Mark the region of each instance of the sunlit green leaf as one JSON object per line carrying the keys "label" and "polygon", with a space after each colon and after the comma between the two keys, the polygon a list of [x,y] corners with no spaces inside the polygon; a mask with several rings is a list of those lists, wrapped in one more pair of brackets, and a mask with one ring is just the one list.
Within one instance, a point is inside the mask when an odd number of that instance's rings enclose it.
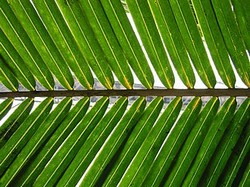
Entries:
{"label": "sunlit green leaf", "polygon": [[109,20],[109,21],[122,48],[130,65],[133,69],[135,73],[140,81],[146,88],[151,89],[153,86],[154,80],[153,75],[143,52],[138,41],[134,32],[121,3],[120,0],[114,0],[110,1],[102,0],[101,2]]}
{"label": "sunlit green leaf", "polygon": [[[57,0],[57,5],[62,13],[71,32],[82,54],[100,82],[108,89],[112,89],[114,82],[113,76],[111,72],[110,67],[106,64],[108,63],[104,53],[94,34],[94,33],[90,26],[85,14],[82,9],[78,1],[73,1]],[[69,40],[69,33],[66,32],[67,36],[68,37],[64,38]],[[71,45],[71,48],[75,49],[74,45]],[[88,67],[80,67],[84,70]],[[48,3],[51,4],[50,0]],[[82,65],[86,66],[85,63]],[[67,52],[70,48],[66,50]]]}
{"label": "sunlit green leaf", "polygon": [[[146,103],[144,98],[138,98],[131,107],[130,109],[124,116],[116,127],[112,132],[110,138],[107,139],[102,147],[98,153],[98,155],[94,161],[92,166],[94,166],[95,167],[90,167],[91,171],[90,169],[86,174],[87,178],[92,178],[92,180],[83,180],[81,184],[82,187],[86,184],[93,186],[97,181],[98,178],[103,170],[108,164],[112,158],[119,149],[119,148],[128,135],[132,132],[131,131],[136,124],[137,122],[140,118],[144,110],[145,106]],[[91,175],[94,173],[96,175]],[[99,169],[102,168],[102,170]]]}
{"label": "sunlit green leaf", "polygon": [[100,45],[108,60],[108,62],[112,70],[122,85],[128,89],[132,89],[134,83],[132,74],[126,59],[114,33],[110,24],[103,9],[99,0],[82,0],[80,2],[85,13]]}
{"label": "sunlit green leaf", "polygon": [[174,82],[175,81],[173,73],[165,50],[159,33],[157,32],[157,28],[154,21],[148,4],[147,1],[142,1],[126,0],[127,4],[134,21],[139,34],[144,45],[151,62],[156,72],[164,86],[168,88],[173,88]]}
{"label": "sunlit green leaf", "polygon": [[210,0],[191,0],[200,26],[209,50],[219,74],[224,83],[230,88],[234,87],[235,85],[235,77],[230,61],[227,49],[224,42],[223,37],[213,10]]}
{"label": "sunlit green leaf", "polygon": [[15,16],[14,12],[11,9],[7,0],[2,0],[1,3],[0,10],[0,14],[1,28],[3,32],[15,48],[24,61],[24,62],[32,72],[32,73],[38,80],[41,84],[47,88],[47,89],[52,90],[54,86],[54,81],[51,73],[45,64],[38,52],[34,46],[34,45],[23,28],[22,27],[20,23]]}
{"label": "sunlit green leaf", "polygon": [[59,186],[64,186],[66,185],[75,186],[78,182],[85,171],[92,161],[99,150],[119,121],[123,115],[127,107],[127,102],[128,104],[127,98],[123,97],[123,98],[119,99],[115,104],[107,113],[97,125],[93,130],[81,148],[80,148],[78,153],[65,172],[58,183]]}
{"label": "sunlit green leaf", "polygon": [[103,116],[107,108],[109,99],[106,97],[102,97],[94,106],[83,118],[77,126],[71,133],[71,134],[64,142],[61,146],[57,153],[55,154],[51,160],[49,165],[46,166],[39,176],[34,184],[35,185],[52,185],[56,183],[59,178],[63,173],[75,156],[79,150],[84,141],[86,141],[87,138],[99,121]]}
{"label": "sunlit green leaf", "polygon": [[64,87],[68,89],[72,89],[73,84],[74,84],[72,76],[66,63],[57,49],[55,45],[50,37],[39,16],[29,1],[8,1],[12,9],[22,25],[24,29],[29,36],[32,42],[39,53],[41,57],[47,66],[50,70]]}

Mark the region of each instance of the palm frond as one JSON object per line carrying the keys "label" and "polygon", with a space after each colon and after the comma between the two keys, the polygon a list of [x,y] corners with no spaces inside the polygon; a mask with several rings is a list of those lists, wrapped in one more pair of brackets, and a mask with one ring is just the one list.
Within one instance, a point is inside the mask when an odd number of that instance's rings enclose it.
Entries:
{"label": "palm frond", "polygon": [[[241,185],[249,186],[249,161],[250,81],[250,62],[249,51],[250,47],[248,3],[241,0],[167,0],[46,0],[42,1],[30,0],[1,0],[0,9],[0,85],[5,91],[0,93],[0,186],[162,186],[236,186]],[[177,90],[179,78],[186,88]],[[222,80],[225,90],[215,89]],[[245,85],[240,89],[236,88],[240,80]],[[198,82],[202,82],[204,89],[199,89]],[[141,89],[136,89],[139,82]]]}

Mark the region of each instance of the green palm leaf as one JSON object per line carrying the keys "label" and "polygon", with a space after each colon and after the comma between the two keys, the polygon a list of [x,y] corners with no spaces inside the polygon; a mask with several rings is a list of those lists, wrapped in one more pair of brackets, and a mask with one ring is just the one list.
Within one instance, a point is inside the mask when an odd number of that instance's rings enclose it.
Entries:
{"label": "green palm leaf", "polygon": [[17,91],[18,87],[18,83],[17,80],[13,74],[0,56],[0,82],[2,82],[2,84],[6,86],[9,90],[16,91]]}
{"label": "green palm leaf", "polygon": [[21,186],[31,185],[33,183],[44,168],[47,163],[60,146],[70,133],[83,117],[85,114],[89,106],[89,99],[87,98],[83,98],[72,108],[66,117],[43,147],[42,149],[36,157],[36,158],[30,161],[30,164],[27,164],[23,169],[21,173],[13,180],[13,184],[17,183]]}
{"label": "green palm leaf", "polygon": [[226,47],[224,42],[223,37],[218,24],[210,1],[207,0],[203,1],[205,0],[194,1],[192,0],[193,5],[196,13],[197,18],[203,34],[207,43],[209,50],[214,61],[216,67],[221,78],[228,87],[234,87],[235,83],[235,78],[233,70],[230,61]]}
{"label": "green palm leaf", "polygon": [[[36,110],[31,113],[31,114],[22,124],[8,140],[2,148],[0,154],[1,161],[0,166],[0,173],[1,177],[2,175],[16,157],[18,154],[27,143],[31,137],[33,133],[37,130],[37,128],[44,120],[50,111],[53,104],[52,103],[53,99],[51,98],[46,98],[36,109]],[[0,182],[2,183],[4,179],[5,178],[1,178]],[[4,182],[8,182],[10,181],[6,181]]]}
{"label": "green palm leaf", "polygon": [[246,166],[244,162],[244,159],[247,159],[247,154],[249,154],[250,148],[249,143],[250,145],[250,125],[249,120],[248,122],[243,130],[241,134],[241,138],[238,141],[233,150],[233,152],[230,156],[227,163],[222,172],[222,174],[219,179],[220,183],[224,185],[233,185],[235,181],[240,180],[236,178],[239,172],[240,174],[240,168],[243,163],[244,165]]}
{"label": "green palm leaf", "polygon": [[250,118],[250,104],[249,99],[246,99],[241,105],[240,107],[235,114],[232,121],[224,134],[221,141],[215,151],[211,160],[210,161],[209,165],[205,170],[203,179],[200,181],[202,185],[208,186],[212,186],[216,184],[221,173],[226,163],[226,162],[231,154],[231,152],[237,141],[243,129],[247,124],[247,122]]}
{"label": "green palm leaf", "polygon": [[[81,145],[87,138],[98,122],[103,116],[106,110],[108,103],[108,98],[104,97],[103,96],[96,104],[84,117],[71,134],[66,140],[63,144],[63,145],[57,153],[58,154],[54,155],[49,165],[42,171],[40,175],[37,179],[35,183],[35,185],[48,185],[55,184],[68,165],[72,160],[79,150],[81,146]],[[48,173],[50,173],[49,178],[48,177]]]}
{"label": "green palm leaf", "polygon": [[132,74],[129,67],[126,59],[114,33],[103,9],[99,0],[92,0],[88,1],[84,0],[80,1],[83,10],[86,14],[91,26],[102,49],[105,54],[109,64],[114,73],[120,82],[128,89],[132,89],[133,85],[133,79]]}
{"label": "green palm leaf", "polygon": [[8,98],[4,100],[0,105],[0,120],[6,115],[11,108],[13,101],[13,99],[12,98]]}
{"label": "green palm leaf", "polygon": [[200,113],[196,122],[184,144],[180,152],[176,161],[171,169],[169,176],[165,184],[165,186],[180,186],[197,152],[198,151],[201,144],[204,139],[204,136],[209,128],[211,124],[209,124],[211,120],[213,120],[214,116],[218,110],[219,104],[218,98],[212,98],[206,105]]}
{"label": "green palm leaf", "polygon": [[[2,30],[0,28],[0,42],[1,40],[0,46],[0,50],[3,60],[10,69],[15,76],[18,81],[26,88],[29,90],[35,90],[35,80],[33,76],[29,70],[27,69],[23,60],[20,56],[16,50],[4,34]],[[15,84],[14,82],[11,84]]]}
{"label": "green palm leaf", "polygon": [[135,73],[140,81],[146,88],[150,89],[154,86],[153,85],[154,80],[153,75],[148,65],[148,63],[136,37],[127,17],[120,1],[121,0],[108,0],[110,1],[103,0],[101,2],[106,13],[113,30],[126,56],[130,65],[133,69]]}
{"label": "green palm leaf", "polygon": [[165,50],[160,37],[159,33],[154,31],[158,31],[154,21],[148,4],[147,1],[138,1],[128,0],[127,3],[131,14],[136,25],[137,30],[140,35],[141,39],[149,57],[151,62],[155,69],[162,83],[168,88],[172,88],[174,83],[174,78],[172,70]]}
{"label": "green palm leaf", "polygon": [[220,110],[214,119],[204,140],[198,153],[197,154],[196,158],[190,169],[183,182],[183,185],[191,186],[193,185],[197,185],[201,176],[205,169],[208,163],[208,162],[212,155],[227,126],[228,126],[233,116],[234,111],[236,106],[235,98],[229,98],[227,101]]}
{"label": "green palm leaf", "polygon": [[[91,169],[86,175],[86,177],[93,178],[93,180],[83,180],[81,185],[88,184],[93,186],[97,181],[98,178],[97,177],[100,176],[103,169],[107,166],[109,162],[118,150],[121,145],[136,124],[137,122],[140,118],[143,112],[145,105],[146,104],[144,98],[140,98],[135,101],[133,105],[130,109],[122,119],[117,126],[112,132],[110,138],[106,140],[104,144],[102,149],[98,152],[98,156],[94,161],[94,166],[96,167],[91,167]],[[98,169],[102,168],[102,170],[101,171]],[[92,174],[94,173],[95,175]]]}
{"label": "green palm leaf", "polygon": [[66,63],[60,54],[45,28],[42,22],[33,7],[31,3],[27,1],[10,1],[10,5],[12,9],[30,38],[35,47],[41,56],[43,60],[52,73],[56,76],[59,81],[64,87],[68,89],[72,89],[73,83],[73,79],[70,73],[68,66],[66,66]]}
{"label": "green palm leaf", "polygon": [[245,83],[245,84],[249,86],[249,80],[250,64],[249,59],[246,52],[247,49],[244,42],[242,37],[241,36],[239,28],[237,27],[237,23],[233,12],[231,8],[230,10],[231,5],[229,0],[224,0],[219,2],[213,0],[212,2],[214,10],[215,10],[217,20],[218,20],[220,28],[221,29],[224,40],[229,53],[232,59],[232,61],[236,68],[241,78]]}
{"label": "green palm leaf", "polygon": [[231,1],[231,2],[234,8],[235,12],[234,12],[236,17],[240,32],[241,32],[242,40],[243,38],[245,45],[246,45],[249,52],[250,47],[250,32],[249,30],[250,26],[249,21],[250,19],[248,15],[247,16],[247,11],[250,7],[248,3],[244,3],[243,0],[238,0],[240,1],[234,0]]}
{"label": "green palm leaf", "polygon": [[[172,10],[168,10],[174,13],[174,15],[181,34],[182,36],[178,38],[182,38],[187,50],[188,51],[194,65],[203,82],[210,88],[214,87],[216,82],[215,77],[210,64],[204,47],[203,42],[201,37],[197,37],[200,35],[195,18],[192,13],[191,6],[190,6],[188,1],[186,0],[182,1],[178,0],[170,0],[168,4],[170,4]],[[174,29],[172,30],[178,30],[178,28]],[[190,76],[190,74],[188,71],[188,75]],[[186,68],[185,64],[184,67]]]}
{"label": "green palm leaf", "polygon": [[0,14],[1,20],[1,28],[3,32],[18,52],[21,57],[23,58],[24,62],[29,68],[33,73],[34,75],[45,88],[52,90],[54,86],[54,81],[52,75],[39,54],[34,45],[23,28],[20,23],[15,16],[14,12],[13,12],[9,6],[8,2],[5,0],[1,3],[0,11],[1,10]]}
{"label": "green palm leaf", "polygon": [[[177,98],[171,102],[162,114],[156,123],[150,131],[145,139],[137,153],[132,160],[130,165],[126,171],[124,176],[121,180],[120,183],[121,185],[136,184],[144,179],[145,174],[148,169],[151,165],[159,150],[161,146],[164,141],[164,139],[167,135],[178,116],[181,108],[181,98]],[[106,184],[107,186],[111,185],[115,185],[116,180],[115,179],[115,175],[109,180],[110,184]]]}
{"label": "green palm leaf", "polygon": [[126,109],[128,103],[127,98],[123,97],[124,98],[119,99],[115,104],[96,126],[91,133],[88,138],[80,149],[78,153],[65,172],[61,179],[58,183],[58,185],[76,185],[88,166],[89,166],[91,162],[105,141],[108,137],[108,136],[115,127],[115,126],[119,121],[123,115]]}
{"label": "green palm leaf", "polygon": [[0,129],[0,147],[2,147],[5,143],[12,135],[16,130],[28,116],[33,106],[34,100],[30,98],[28,98],[19,105],[17,109],[13,112],[3,124],[1,124]]}
{"label": "green palm leaf", "polygon": [[178,120],[174,127],[173,128],[172,132],[167,138],[167,139],[157,157],[150,167],[150,171],[145,175],[143,180],[139,181],[141,184],[148,185],[154,185],[159,186],[166,172],[169,168],[175,156],[178,152],[178,151],[181,147],[182,143],[184,142],[196,119],[199,113],[201,106],[201,100],[198,96],[190,102],[185,111]]}
{"label": "green palm leaf", "polygon": [[[110,69],[107,65],[107,60],[103,51],[94,34],[94,33],[89,24],[89,21],[85,18],[86,16],[82,10],[82,9],[78,2],[66,2],[62,0],[58,0],[57,5],[62,13],[75,40],[82,54],[93,71],[96,75],[100,82],[108,89],[112,89],[114,82],[112,74]],[[67,49],[63,52],[65,53],[70,50],[77,48],[77,46],[71,45],[71,48]],[[81,67],[84,72],[88,67],[84,64],[82,64],[86,67]],[[69,39],[71,36],[66,32],[67,35],[65,39]]]}
{"label": "green palm leaf", "polygon": [[[156,3],[153,1],[148,1],[150,7],[154,18],[157,23],[158,28],[164,41],[169,53],[173,63],[180,77],[184,83],[188,88],[193,88],[195,83],[195,77],[190,63],[186,49],[182,40],[180,40],[181,36],[178,28],[175,19],[172,14],[172,11],[169,4],[167,3],[161,3],[160,5],[160,2]],[[178,32],[173,33],[170,31],[175,30]],[[168,12],[168,15],[163,13],[164,12]],[[166,17],[168,17],[168,21],[166,21]],[[171,15],[172,17],[174,19],[171,19]]]}
{"label": "green palm leaf", "polygon": [[241,180],[239,185],[242,186],[246,186],[250,185],[250,164],[248,163],[247,167]]}
{"label": "green palm leaf", "polygon": [[161,186],[249,186],[249,102],[250,92],[249,85],[250,59],[249,54],[250,44],[249,27],[250,17],[248,13],[250,4],[242,0],[166,0],[22,0],[1,0],[0,9],[0,186]]}
{"label": "green palm leaf", "polygon": [[[118,184],[119,180],[122,176],[126,169],[129,165],[130,161],[132,160],[136,153],[139,148],[154,124],[156,119],[156,116],[158,116],[162,108],[163,104],[162,98],[158,97],[156,97],[145,110],[141,118],[137,124],[133,131],[129,137],[123,149],[115,162],[111,171],[111,175],[115,175],[114,176],[112,180],[113,181],[115,186]],[[90,176],[87,172],[86,177]],[[131,180],[127,180],[125,181],[129,181]],[[121,185],[125,185],[123,184],[121,183]]]}
{"label": "green palm leaf", "polygon": [[71,103],[71,98],[65,98],[64,100],[59,103],[57,107],[53,110],[41,125],[34,133],[25,146],[20,152],[17,157],[9,167],[8,169],[3,176],[1,180],[1,182],[4,186],[10,184],[10,183],[17,174],[24,166],[25,164],[46,140],[54,130],[57,127],[67,114],[69,109],[70,109]]}

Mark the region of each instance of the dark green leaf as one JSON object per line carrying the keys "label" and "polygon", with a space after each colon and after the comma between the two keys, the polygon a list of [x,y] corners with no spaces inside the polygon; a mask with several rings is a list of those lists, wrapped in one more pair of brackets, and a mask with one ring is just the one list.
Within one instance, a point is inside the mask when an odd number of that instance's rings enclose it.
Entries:
{"label": "dark green leaf", "polygon": [[[111,171],[109,175],[111,175],[113,184],[112,185],[116,186],[124,173],[133,159],[148,134],[152,128],[156,120],[159,115],[163,105],[163,101],[161,97],[156,97],[145,110],[141,118],[138,122],[136,126],[131,133],[127,141],[114,164]],[[129,182],[131,180],[125,180],[124,184],[120,184],[126,186],[125,181]]]}
{"label": "dark green leaf", "polygon": [[248,121],[245,127],[242,132],[238,141],[234,148],[232,153],[229,158],[227,163],[218,181],[220,181],[220,185],[221,184],[225,186],[233,186],[233,183],[238,173],[243,171],[240,171],[240,167],[243,162],[243,161],[246,157],[249,163],[250,142],[250,122]]}
{"label": "dark green leaf", "polygon": [[5,63],[2,57],[0,55],[0,83],[1,83],[6,86],[9,90],[13,91],[17,91],[18,87],[18,83],[17,80],[11,71]]}
{"label": "dark green leaf", "polygon": [[6,115],[11,108],[13,102],[13,98],[8,98],[4,100],[0,105],[0,120]]}
{"label": "dark green leaf", "polygon": [[195,124],[183,146],[175,162],[173,166],[169,172],[169,174],[165,183],[165,186],[181,186],[183,180],[194,158],[198,151],[211,124],[211,122],[216,114],[219,106],[219,102],[218,98],[212,98],[206,105],[203,109],[199,115]]}
{"label": "dark green leaf", "polygon": [[47,142],[41,149],[41,151],[36,154],[34,160],[30,160],[28,164],[22,170],[17,177],[12,183],[15,184],[20,184],[20,186],[28,186],[32,185],[45,166],[64,141],[69,135],[73,129],[74,129],[85,114],[89,106],[89,98],[84,98],[77,102],[77,104],[71,110]]}
{"label": "dark green leaf", "polygon": [[78,182],[87,168],[90,164],[99,150],[119,121],[123,115],[127,107],[128,102],[126,97],[123,97],[118,100],[97,125],[93,130],[86,141],[84,143],[82,147],[80,148],[78,153],[65,172],[58,183],[59,186],[64,186],[66,185],[71,186],[75,186]]}
{"label": "dark green leaf", "polygon": [[[51,98],[47,98],[31,113],[15,132],[5,144],[1,149],[0,156],[0,177],[16,157],[32,136],[45,119],[49,113],[52,107],[53,103],[52,104],[53,99]],[[5,179],[1,178],[0,182],[1,184],[5,183],[4,186],[11,181],[6,181]]]}
{"label": "dark green leaf", "polygon": [[33,106],[34,100],[35,99],[28,98],[19,105],[15,110],[8,118],[0,127],[0,148],[4,145],[7,140],[9,139],[22,123],[28,116]]}
{"label": "dark green leaf", "polygon": [[71,106],[72,100],[71,98],[66,98],[60,102],[56,108],[55,108],[34,133],[34,134],[20,152],[17,157],[13,162],[8,168],[4,175],[2,176],[1,183],[5,185],[3,186],[10,184],[13,179],[24,166],[31,157],[39,148],[53,132],[56,127],[57,127],[67,114]]}
{"label": "dark green leaf", "polygon": [[173,127],[172,131],[167,138],[165,142],[158,155],[152,164],[148,173],[140,183],[144,185],[152,186],[154,185],[159,186],[161,181],[163,178],[166,172],[169,168],[174,159],[186,138],[188,134],[192,128],[198,116],[201,106],[201,101],[200,97],[195,97],[189,104],[179,119]]}
{"label": "dark green leaf", "polygon": [[236,104],[235,98],[232,97],[227,100],[213,120],[213,121],[199,150],[197,154],[196,158],[192,164],[183,182],[183,185],[197,185],[202,175],[218,144],[223,135],[225,130],[229,124],[231,120],[234,115]]}

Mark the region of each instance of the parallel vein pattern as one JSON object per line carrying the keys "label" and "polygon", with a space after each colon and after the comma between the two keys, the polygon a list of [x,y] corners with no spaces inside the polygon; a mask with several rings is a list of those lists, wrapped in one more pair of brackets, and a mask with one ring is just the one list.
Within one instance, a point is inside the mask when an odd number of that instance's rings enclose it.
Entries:
{"label": "parallel vein pattern", "polygon": [[[219,101],[223,98],[204,98],[196,97],[186,102],[184,98],[178,97],[167,100],[163,97],[156,97],[150,102],[143,97],[132,98],[122,97],[115,100],[114,104],[107,106],[115,98],[102,97],[95,103],[89,102],[92,98],[85,97],[72,104],[74,98],[66,97],[53,107],[53,98],[46,98],[37,107],[33,107],[35,99],[25,99],[7,119],[1,121],[0,132],[1,136],[0,143],[0,185],[5,186],[47,186],[64,185],[73,186],[77,185],[84,186],[163,186],[200,185],[216,185],[222,178],[224,183],[247,183],[240,168],[247,160],[249,147],[250,98],[241,100],[230,97],[225,102]],[[7,99],[0,104],[0,108],[8,108],[13,100]],[[240,107],[236,107],[237,102]]]}
{"label": "parallel vein pattern", "polygon": [[[0,89],[5,91],[0,92],[0,186],[107,186],[174,186],[250,186],[249,176],[250,126],[250,16],[249,12],[250,4],[243,0],[0,0]],[[184,84],[184,88],[176,90],[180,81]],[[218,88],[222,80],[224,89]],[[239,82],[244,84],[242,88],[237,87]],[[203,85],[201,90],[199,85],[200,80]]]}
{"label": "parallel vein pattern", "polygon": [[[228,0],[221,2],[206,0],[202,1],[176,0],[165,1],[161,0],[149,0],[145,1],[129,0],[124,4],[119,0],[113,1],[56,0],[52,1],[27,1],[3,0],[0,7],[1,21],[1,42],[0,49],[2,60],[8,67],[1,65],[8,73],[8,75],[1,70],[0,79],[1,83],[10,90],[17,91],[19,83],[29,90],[35,90],[35,80],[49,90],[54,90],[54,79],[56,78],[63,88],[70,90],[74,88],[74,83],[78,82],[86,89],[95,89],[95,84],[93,77],[97,77],[98,81],[107,89],[113,89],[114,83],[114,76],[127,89],[133,89],[134,80],[138,80],[145,88],[150,89],[154,87],[154,73],[158,76],[161,82],[166,88],[171,89],[175,86],[176,78],[173,73],[176,72],[187,88],[194,88],[196,81],[196,71],[207,88],[214,88],[219,80],[215,78],[216,73],[228,88],[234,88],[236,83],[235,67],[238,76],[248,88],[250,80],[249,79],[250,65],[248,43],[249,38],[246,34],[246,20],[249,20],[241,1],[237,2]],[[129,22],[128,15],[134,20]],[[126,12],[125,8],[129,8],[129,13]],[[208,58],[211,54],[212,59]]]}

